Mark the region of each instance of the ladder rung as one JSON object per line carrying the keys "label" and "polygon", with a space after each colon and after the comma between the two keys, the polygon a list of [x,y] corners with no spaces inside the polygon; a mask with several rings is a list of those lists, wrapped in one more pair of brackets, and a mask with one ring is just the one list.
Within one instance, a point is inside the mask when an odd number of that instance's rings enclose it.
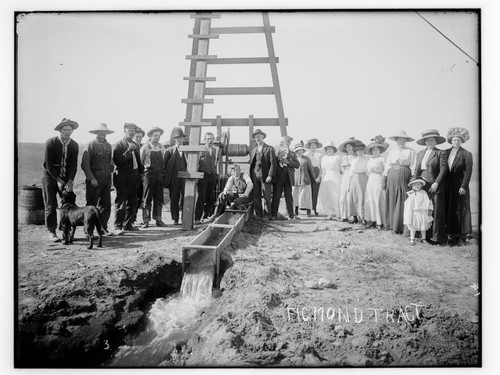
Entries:
{"label": "ladder rung", "polygon": [[221,14],[205,13],[196,13],[190,15],[190,18],[221,18]]}
{"label": "ladder rung", "polygon": [[195,81],[216,81],[216,77],[184,77],[184,80]]}
{"label": "ladder rung", "polygon": [[[210,32],[214,33],[215,34],[234,34],[257,33],[263,33],[265,32],[265,28],[261,26],[257,26],[259,27],[218,27],[210,28]],[[276,27],[272,26],[270,28],[270,32],[273,33],[275,32],[275,28]]]}
{"label": "ladder rung", "polygon": [[210,122],[179,122],[178,124],[181,126],[212,126],[212,123]]}
{"label": "ladder rung", "polygon": [[183,99],[182,98],[181,103],[192,104],[212,104],[214,103],[214,99]]}
{"label": "ladder rung", "polygon": [[218,39],[219,37],[219,35],[217,34],[188,34],[189,39],[190,38],[197,39]]}
{"label": "ladder rung", "polygon": [[210,60],[217,59],[217,55],[186,55],[186,59],[191,60]]}
{"label": "ladder rung", "polygon": [[223,87],[219,88],[205,88],[204,95],[265,95],[274,94],[274,87]]}
{"label": "ladder rung", "polygon": [[[249,127],[249,118],[221,118],[221,126],[225,127],[230,126],[244,126]],[[272,126],[279,126],[280,124],[278,118],[253,118],[253,124],[255,128],[261,127]],[[202,121],[211,123],[211,126],[217,126],[217,119],[209,119],[203,118]],[[289,119],[285,118],[285,124],[288,125],[288,120]]]}
{"label": "ladder rung", "polygon": [[[255,58],[251,57],[253,58],[218,58],[207,60],[207,64],[242,64],[263,63],[270,63],[270,58],[266,57],[260,58]],[[276,63],[278,63],[280,58],[276,57],[275,59]]]}

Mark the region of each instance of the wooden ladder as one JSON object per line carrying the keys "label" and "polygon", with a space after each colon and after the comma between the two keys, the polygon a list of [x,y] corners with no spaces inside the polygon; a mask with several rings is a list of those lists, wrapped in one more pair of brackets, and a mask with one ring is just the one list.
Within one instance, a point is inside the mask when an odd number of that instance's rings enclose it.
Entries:
{"label": "wooden ladder", "polygon": [[[211,19],[220,18],[220,14],[208,13],[195,13],[190,16],[195,20],[193,33],[188,36],[193,39],[192,54],[185,57],[191,61],[190,68],[190,76],[183,78],[188,81],[188,98],[181,101],[187,105],[185,121],[179,123],[189,137],[189,145],[180,147],[180,150],[187,153],[187,172],[179,172],[179,177],[186,178],[183,209],[182,230],[192,230],[195,210],[197,190],[197,179],[203,178],[203,173],[198,171],[199,152],[205,148],[200,143],[202,126],[216,127],[219,131],[224,126],[247,126],[249,130],[249,146],[252,147],[252,139],[251,135],[256,127],[279,126],[282,137],[287,134],[287,120],[284,116],[284,110],[278,76],[277,65],[279,59],[275,54],[272,35],[275,31],[275,27],[270,25],[268,12],[262,12],[263,26],[225,27],[211,27]],[[277,107],[278,118],[255,118],[251,115],[247,118],[232,118],[224,119],[219,116],[215,119],[207,119],[203,118],[204,105],[214,103],[214,99],[208,99],[204,97],[216,95],[274,95]],[[273,86],[267,87],[206,87],[206,82],[215,81],[216,77],[207,77],[207,66],[211,64],[264,64],[270,64]],[[219,58],[215,55],[208,55],[210,39],[219,39],[220,34],[248,34],[250,33],[261,33],[265,35],[268,53],[268,57]]]}

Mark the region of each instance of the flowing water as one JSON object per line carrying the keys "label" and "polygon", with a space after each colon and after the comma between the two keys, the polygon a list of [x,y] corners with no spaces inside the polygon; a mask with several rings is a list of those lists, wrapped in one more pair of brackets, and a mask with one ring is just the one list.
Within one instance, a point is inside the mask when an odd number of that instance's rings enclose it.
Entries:
{"label": "flowing water", "polygon": [[210,304],[212,299],[213,267],[187,272],[183,278],[180,292],[165,298],[156,299],[147,316],[146,328],[125,345],[121,346],[106,366],[129,367],[154,367],[159,365],[170,357],[170,354],[177,344],[187,342],[195,327],[196,317],[199,311]]}

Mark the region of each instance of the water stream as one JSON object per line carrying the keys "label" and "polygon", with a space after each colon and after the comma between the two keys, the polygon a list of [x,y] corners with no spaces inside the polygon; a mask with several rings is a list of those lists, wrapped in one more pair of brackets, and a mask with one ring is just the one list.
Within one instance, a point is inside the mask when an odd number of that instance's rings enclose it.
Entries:
{"label": "water stream", "polygon": [[196,316],[201,309],[209,305],[212,301],[213,267],[190,270],[183,278],[180,292],[164,298],[157,299],[151,307],[147,315],[146,328],[132,339],[127,344],[120,347],[114,357],[104,366],[119,367],[156,367],[169,358],[171,352],[179,342],[186,342],[192,334],[195,328]]}

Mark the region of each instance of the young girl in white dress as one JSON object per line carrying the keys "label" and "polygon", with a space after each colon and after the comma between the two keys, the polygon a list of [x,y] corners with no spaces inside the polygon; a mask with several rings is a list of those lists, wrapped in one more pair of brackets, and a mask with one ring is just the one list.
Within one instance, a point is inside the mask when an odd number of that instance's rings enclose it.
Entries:
{"label": "young girl in white dress", "polygon": [[427,184],[424,178],[413,178],[408,185],[411,189],[407,194],[407,198],[404,204],[404,223],[408,228],[410,232],[410,244],[415,246],[415,235],[417,231],[424,232],[428,230],[432,223],[433,219],[432,217],[433,205],[426,191],[421,189]]}

